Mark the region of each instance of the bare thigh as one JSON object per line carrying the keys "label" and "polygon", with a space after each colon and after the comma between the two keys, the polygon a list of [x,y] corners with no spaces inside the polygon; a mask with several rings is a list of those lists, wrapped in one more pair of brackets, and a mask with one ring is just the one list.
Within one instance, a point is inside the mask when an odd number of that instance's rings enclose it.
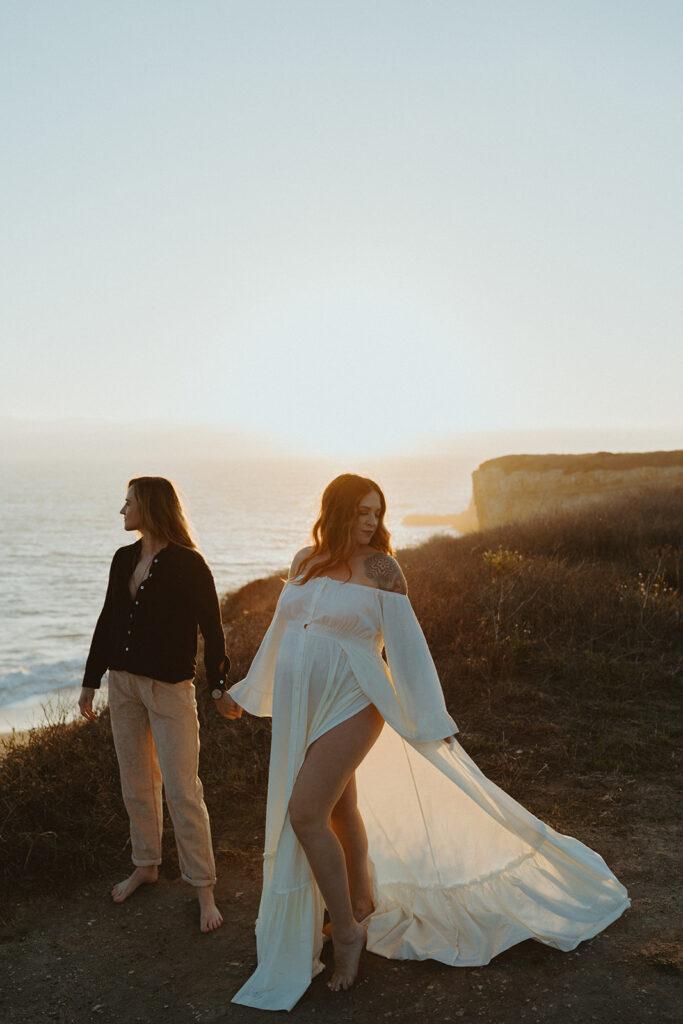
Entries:
{"label": "bare thigh", "polygon": [[[293,788],[289,804],[290,817],[293,825],[303,825],[328,819],[345,792],[354,773],[377,739],[384,723],[382,717],[373,705],[369,706],[323,735],[310,746]],[[346,798],[353,796],[351,790]]]}

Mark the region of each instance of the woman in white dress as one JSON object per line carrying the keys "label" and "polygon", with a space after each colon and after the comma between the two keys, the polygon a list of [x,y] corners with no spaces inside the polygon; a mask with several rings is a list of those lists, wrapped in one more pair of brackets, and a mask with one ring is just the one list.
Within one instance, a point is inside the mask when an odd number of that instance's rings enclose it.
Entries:
{"label": "woman in white dress", "polygon": [[246,712],[273,718],[266,826],[263,892],[256,926],[258,967],[232,1001],[266,1009],[291,1009],[322,967],[323,915],[328,909],[335,964],[328,986],[337,992],[354,984],[363,945],[387,958],[436,959],[452,965],[479,966],[510,945],[532,936],[566,951],[604,928],[630,905],[625,890],[596,853],[547,827],[484,777],[454,738],[457,727],[447,711],[432,659],[407,597],[405,579],[392,555],[384,518],[386,507],[381,488],[367,478],[345,473],[326,487],[311,546],[296,554],[273,619],[246,678],[232,687],[216,707],[229,719]]}

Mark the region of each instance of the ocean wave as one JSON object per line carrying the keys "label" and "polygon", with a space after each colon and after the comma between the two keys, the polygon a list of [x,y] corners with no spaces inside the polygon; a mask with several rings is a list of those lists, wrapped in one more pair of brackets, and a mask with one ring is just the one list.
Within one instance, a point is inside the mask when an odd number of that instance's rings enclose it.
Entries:
{"label": "ocean wave", "polygon": [[66,687],[79,686],[82,680],[85,662],[85,658],[79,658],[52,662],[44,662],[20,666],[15,669],[0,674],[0,708],[22,703],[38,696],[50,697],[56,691]]}

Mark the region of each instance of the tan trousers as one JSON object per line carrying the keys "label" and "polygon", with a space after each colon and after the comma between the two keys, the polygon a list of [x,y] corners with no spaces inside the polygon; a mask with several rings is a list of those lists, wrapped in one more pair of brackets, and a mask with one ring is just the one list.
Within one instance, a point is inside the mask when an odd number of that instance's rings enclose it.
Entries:
{"label": "tan trousers", "polygon": [[172,684],[118,670],[109,670],[109,702],[112,730],[120,771],[123,799],[130,821],[133,863],[138,867],[161,864],[161,842],[163,821],[162,782],[174,829],[182,878],[194,886],[213,885],[216,879],[209,820],[203,797],[203,787],[198,777],[199,729],[193,680]]}

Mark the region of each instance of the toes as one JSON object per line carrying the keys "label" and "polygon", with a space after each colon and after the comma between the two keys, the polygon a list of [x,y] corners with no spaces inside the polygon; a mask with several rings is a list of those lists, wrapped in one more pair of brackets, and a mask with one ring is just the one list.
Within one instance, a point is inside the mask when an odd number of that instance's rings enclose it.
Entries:
{"label": "toes", "polygon": [[204,933],[215,930],[223,924],[223,916],[218,911],[216,914],[200,919],[200,931]]}

